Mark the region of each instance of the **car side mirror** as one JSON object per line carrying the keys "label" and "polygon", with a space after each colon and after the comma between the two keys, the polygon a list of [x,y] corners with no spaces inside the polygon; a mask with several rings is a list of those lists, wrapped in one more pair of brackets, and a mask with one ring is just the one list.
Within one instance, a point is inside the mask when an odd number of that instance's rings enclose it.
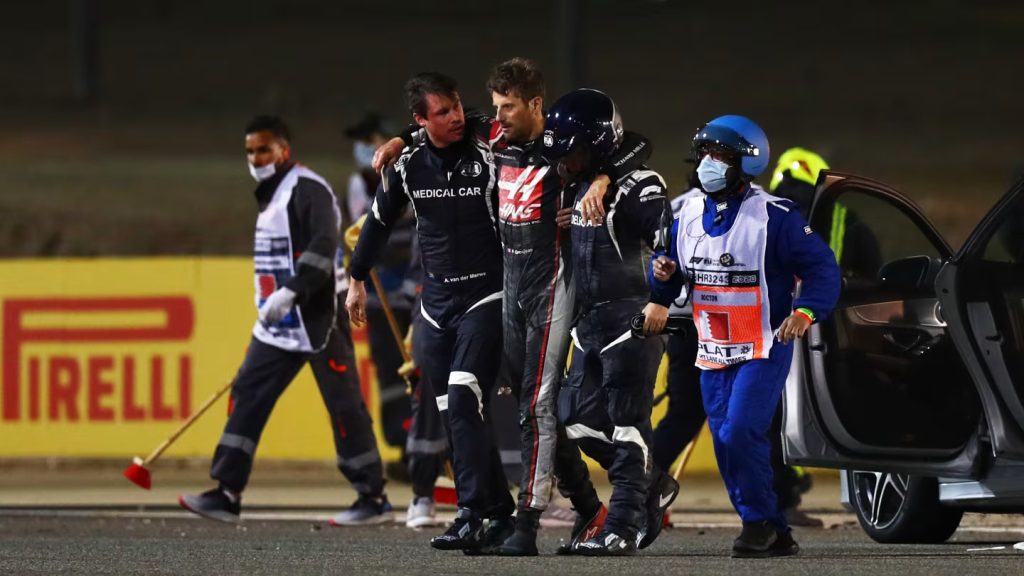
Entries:
{"label": "car side mirror", "polygon": [[881,285],[885,288],[903,292],[928,292],[932,290],[935,277],[939,267],[937,262],[927,255],[920,255],[903,258],[886,263],[879,269],[878,276]]}

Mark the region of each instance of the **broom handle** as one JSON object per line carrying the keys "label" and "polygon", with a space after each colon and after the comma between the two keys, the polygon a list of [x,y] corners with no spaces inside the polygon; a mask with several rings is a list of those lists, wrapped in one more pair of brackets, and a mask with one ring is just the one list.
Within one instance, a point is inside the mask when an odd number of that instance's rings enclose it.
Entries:
{"label": "broom handle", "polygon": [[682,454],[682,457],[673,474],[674,479],[678,482],[680,481],[686,466],[692,454],[696,444],[698,436],[695,436],[685,447]]}
{"label": "broom handle", "polygon": [[216,392],[198,408],[196,412],[180,425],[178,429],[147,456],[143,463],[144,468],[154,461],[173,443],[201,416],[225,393],[231,388],[233,381],[228,381],[225,385]]}
{"label": "broom handle", "polygon": [[403,362],[409,362],[411,359],[409,354],[405,347],[399,328],[392,309],[387,299],[387,297],[382,287],[379,277],[374,269],[371,269],[370,274],[371,279],[394,338],[402,357]]}

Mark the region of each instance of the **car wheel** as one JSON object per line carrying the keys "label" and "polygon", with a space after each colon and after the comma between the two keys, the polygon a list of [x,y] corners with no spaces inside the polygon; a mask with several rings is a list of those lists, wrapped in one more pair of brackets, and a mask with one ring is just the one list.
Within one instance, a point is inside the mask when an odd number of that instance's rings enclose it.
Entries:
{"label": "car wheel", "polygon": [[938,497],[938,485],[935,478],[888,473],[861,471],[846,471],[850,494],[850,499],[862,528],[874,540],[881,543],[938,543],[946,541],[957,529],[963,514],[962,510],[941,506]]}

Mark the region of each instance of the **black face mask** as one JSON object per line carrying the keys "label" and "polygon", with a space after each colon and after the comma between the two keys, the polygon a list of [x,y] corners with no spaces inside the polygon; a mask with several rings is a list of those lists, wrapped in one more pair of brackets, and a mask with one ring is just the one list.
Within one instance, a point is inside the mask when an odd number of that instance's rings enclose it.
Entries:
{"label": "black face mask", "polygon": [[[588,146],[582,145],[577,145],[564,157],[558,163],[556,169],[558,174],[566,184],[574,183],[592,173],[596,168],[593,161],[593,156]],[[571,158],[575,161],[578,156],[583,169],[575,173],[569,173],[564,167],[564,161]]]}

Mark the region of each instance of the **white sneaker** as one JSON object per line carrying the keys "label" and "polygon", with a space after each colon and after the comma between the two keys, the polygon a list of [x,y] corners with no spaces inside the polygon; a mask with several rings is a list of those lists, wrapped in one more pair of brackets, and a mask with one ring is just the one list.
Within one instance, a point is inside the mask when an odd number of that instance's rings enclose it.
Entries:
{"label": "white sneaker", "polygon": [[576,520],[576,512],[551,501],[542,513],[540,517],[540,526],[546,528],[556,528],[573,527]]}
{"label": "white sneaker", "polygon": [[435,503],[433,499],[429,497],[414,497],[410,503],[407,511],[406,520],[406,526],[410,528],[420,528],[428,526],[436,525],[438,522],[435,515]]}

